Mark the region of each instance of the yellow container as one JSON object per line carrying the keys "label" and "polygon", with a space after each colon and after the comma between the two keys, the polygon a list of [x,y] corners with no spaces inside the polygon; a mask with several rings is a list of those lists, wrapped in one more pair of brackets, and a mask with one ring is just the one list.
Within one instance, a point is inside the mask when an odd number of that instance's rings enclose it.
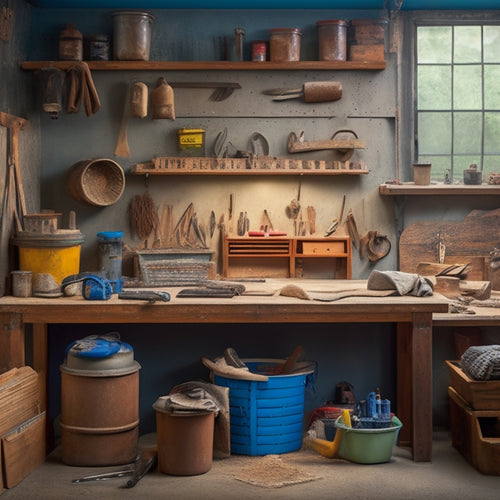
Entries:
{"label": "yellow container", "polygon": [[19,247],[19,269],[25,271],[32,271],[32,273],[47,273],[51,274],[55,281],[60,285],[65,277],[79,273],[81,244],[84,238],[78,230],[69,234],[64,233],[60,234],[42,234],[21,232],[13,242]]}
{"label": "yellow container", "polygon": [[193,129],[183,128],[178,130],[178,145],[179,153],[183,156],[205,156],[205,146],[204,142],[205,134],[205,129]]}

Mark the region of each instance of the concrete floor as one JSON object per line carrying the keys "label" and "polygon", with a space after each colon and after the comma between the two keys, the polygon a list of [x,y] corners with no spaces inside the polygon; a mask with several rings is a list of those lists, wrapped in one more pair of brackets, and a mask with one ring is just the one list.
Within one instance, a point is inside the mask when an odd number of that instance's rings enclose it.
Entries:
{"label": "concrete floor", "polygon": [[3,491],[2,500],[17,499],[58,499],[93,498],[97,499],[162,498],[185,500],[204,498],[209,500],[282,499],[357,499],[398,499],[481,500],[498,499],[500,494],[500,476],[483,475],[471,466],[452,446],[447,432],[438,432],[434,434],[432,462],[416,463],[411,460],[410,449],[395,447],[391,462],[374,465],[360,465],[341,460],[327,459],[308,449],[281,455],[278,459],[283,463],[319,477],[306,483],[273,488],[266,488],[243,482],[236,477],[266,457],[233,456],[229,458],[214,460],[210,471],[202,475],[181,477],[168,475],[155,471],[149,473],[133,488],[123,488],[127,478],[117,478],[104,481],[72,483],[75,478],[116,469],[116,467],[106,468],[71,467],[61,463],[60,447],[56,449],[45,462],[14,488]]}

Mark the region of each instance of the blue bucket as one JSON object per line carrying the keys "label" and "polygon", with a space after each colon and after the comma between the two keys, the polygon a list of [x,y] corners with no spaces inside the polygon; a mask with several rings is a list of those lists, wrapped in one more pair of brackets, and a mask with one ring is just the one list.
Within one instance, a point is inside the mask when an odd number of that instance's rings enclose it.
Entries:
{"label": "blue bucket", "polygon": [[232,453],[252,456],[272,454],[280,454],[295,451],[301,448],[302,442],[304,411],[305,389],[307,378],[314,370],[288,375],[274,375],[278,366],[283,364],[285,360],[265,359],[243,360],[251,372],[269,375],[268,381],[255,381],[232,379],[218,375],[214,376],[214,384],[229,388],[231,448]]}

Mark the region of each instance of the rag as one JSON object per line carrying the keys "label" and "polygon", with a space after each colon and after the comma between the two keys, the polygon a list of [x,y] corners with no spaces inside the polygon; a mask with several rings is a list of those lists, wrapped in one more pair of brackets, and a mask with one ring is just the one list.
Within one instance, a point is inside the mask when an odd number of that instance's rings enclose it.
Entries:
{"label": "rag", "polygon": [[367,287],[370,290],[394,290],[395,294],[400,295],[409,295],[421,297],[433,295],[433,283],[429,278],[421,276],[417,274],[398,271],[383,271],[373,270],[368,278]]}

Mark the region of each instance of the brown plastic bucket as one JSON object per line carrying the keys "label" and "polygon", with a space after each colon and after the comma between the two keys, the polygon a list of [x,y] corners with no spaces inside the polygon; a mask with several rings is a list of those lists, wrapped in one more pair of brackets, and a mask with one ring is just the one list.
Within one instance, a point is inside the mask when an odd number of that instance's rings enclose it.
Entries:
{"label": "brown plastic bucket", "polygon": [[89,160],[83,160],[76,163],[70,168],[66,180],[66,187],[71,196],[76,200],[82,203],[94,206],[108,206],[114,204],[122,195],[125,188],[125,175],[121,166],[113,160],[109,159],[93,159]]}
{"label": "brown plastic bucket", "polygon": [[199,475],[207,472],[212,468],[214,424],[214,412],[192,411],[182,413],[175,413],[155,408],[156,414],[158,453],[158,467],[160,472],[171,475],[184,476]]}
{"label": "brown plastic bucket", "polygon": [[101,466],[126,464],[134,461],[137,454],[139,414],[139,379],[138,368],[132,373],[116,376],[89,376],[83,369],[79,375],[61,366],[61,420],[62,460],[66,465],[85,466]]}

